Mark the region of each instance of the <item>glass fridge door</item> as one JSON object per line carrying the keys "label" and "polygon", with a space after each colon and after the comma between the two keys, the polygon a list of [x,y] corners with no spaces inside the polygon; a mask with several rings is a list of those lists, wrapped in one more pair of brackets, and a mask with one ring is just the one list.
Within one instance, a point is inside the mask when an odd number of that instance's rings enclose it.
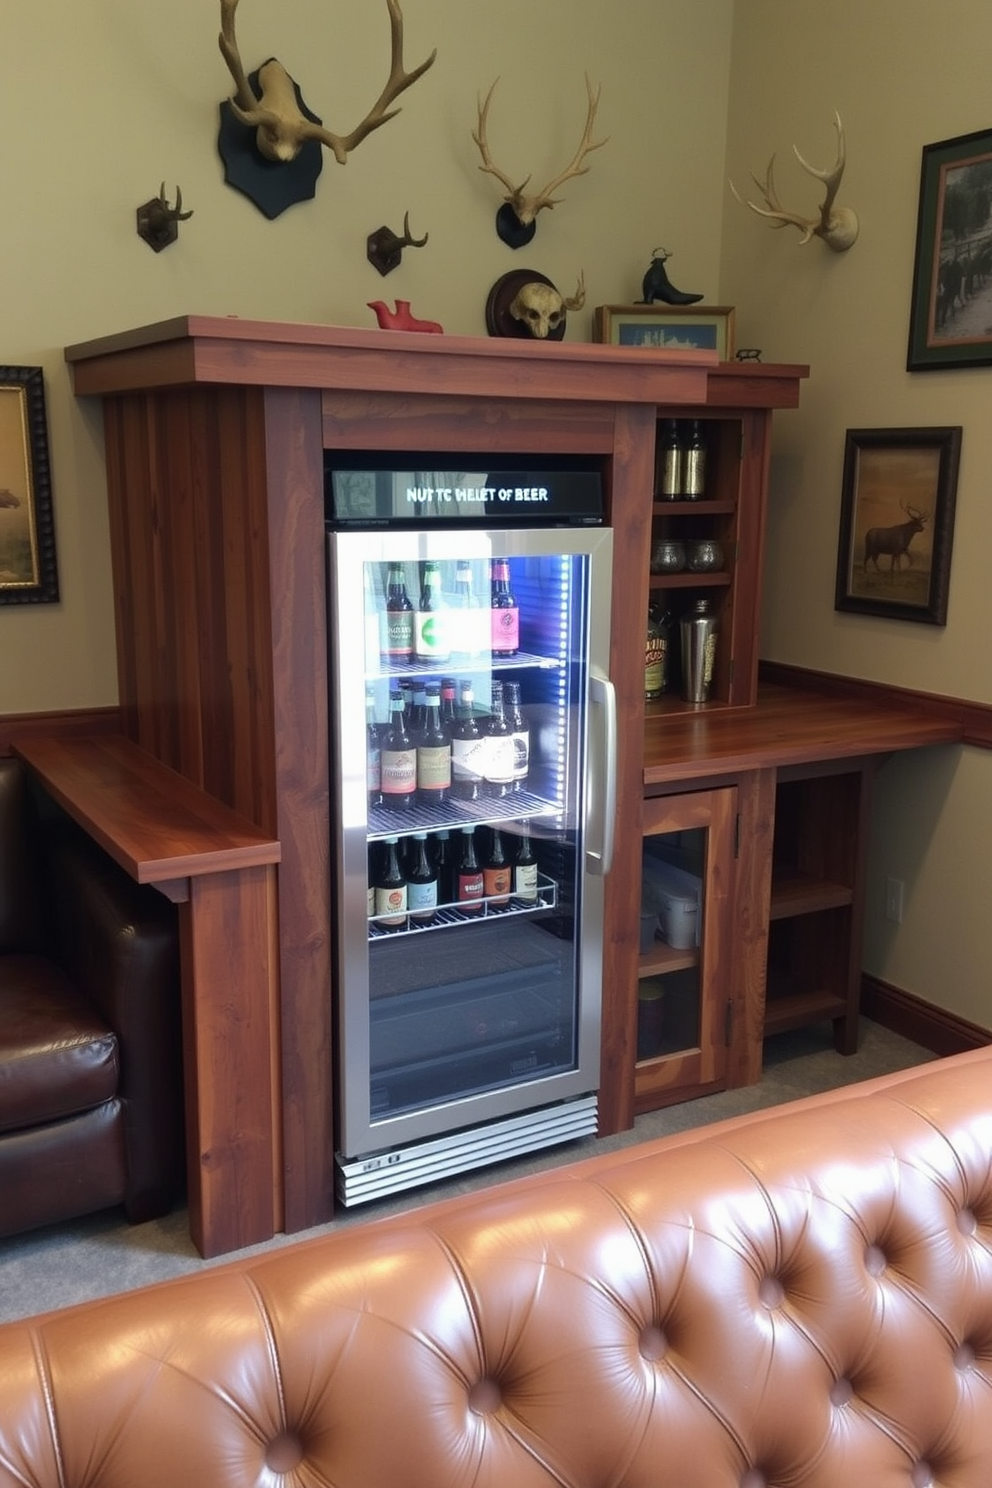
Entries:
{"label": "glass fridge door", "polygon": [[347,1159],[593,1091],[598,1085],[603,845],[609,746],[595,702],[608,657],[611,533],[598,529],[529,531],[347,532],[330,534],[334,738],[337,799],[338,1144]]}

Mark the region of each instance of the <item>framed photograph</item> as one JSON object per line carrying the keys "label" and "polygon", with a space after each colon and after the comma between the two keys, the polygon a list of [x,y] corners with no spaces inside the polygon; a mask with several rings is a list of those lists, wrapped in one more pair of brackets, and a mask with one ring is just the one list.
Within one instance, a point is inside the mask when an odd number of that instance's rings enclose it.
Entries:
{"label": "framed photograph", "polygon": [[923,152],[907,369],[913,371],[992,364],[992,129],[925,146]]}
{"label": "framed photograph", "polygon": [[43,377],[41,367],[0,367],[0,604],[57,602],[59,598]]}
{"label": "framed photograph", "polygon": [[721,361],[731,361],[734,356],[734,308],[705,306],[701,303],[683,305],[649,304],[597,306],[594,313],[594,338],[598,343],[669,350],[716,350]]}
{"label": "framed photograph", "polygon": [[848,430],[846,435],[835,603],[835,609],[939,625],[946,623],[961,426],[947,427]]}

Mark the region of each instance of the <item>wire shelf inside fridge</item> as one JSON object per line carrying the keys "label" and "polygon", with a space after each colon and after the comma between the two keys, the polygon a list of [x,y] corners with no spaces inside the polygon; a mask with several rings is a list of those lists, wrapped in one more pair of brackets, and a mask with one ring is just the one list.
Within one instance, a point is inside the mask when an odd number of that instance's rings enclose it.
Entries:
{"label": "wire shelf inside fridge", "polygon": [[442,805],[422,805],[415,801],[409,808],[399,811],[382,806],[370,806],[368,814],[368,840],[380,839],[390,835],[405,835],[421,830],[432,832],[443,829],[458,831],[462,826],[508,822],[526,818],[555,816],[561,814],[558,805],[541,796],[525,791],[515,791],[503,797],[481,797],[476,800],[451,799]]}
{"label": "wire shelf inside fridge", "polygon": [[557,884],[539,873],[537,880],[537,900],[525,900],[512,896],[494,896],[472,901],[473,908],[467,911],[463,904],[451,903],[438,906],[433,919],[426,922],[408,921],[401,929],[380,922],[390,919],[388,915],[375,917],[369,920],[369,940],[375,940],[436,931],[457,926],[463,928],[467,925],[532,915],[557,907]]}
{"label": "wire shelf inside fridge", "polygon": [[442,674],[451,676],[472,675],[481,672],[525,669],[556,670],[562,665],[562,657],[519,651],[515,655],[506,657],[485,653],[473,658],[455,656],[442,659],[421,660],[413,659],[396,662],[381,662],[379,666],[366,671],[366,682],[371,683],[392,678],[424,676],[437,677]]}

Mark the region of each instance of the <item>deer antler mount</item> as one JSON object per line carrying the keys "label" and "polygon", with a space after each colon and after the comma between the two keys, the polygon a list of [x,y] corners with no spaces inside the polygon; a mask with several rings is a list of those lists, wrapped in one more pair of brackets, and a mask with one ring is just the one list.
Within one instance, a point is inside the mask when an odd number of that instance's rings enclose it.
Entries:
{"label": "deer antler mount", "polygon": [[822,170],[810,165],[793,144],[793,151],[802,168],[811,176],[824,183],[826,190],[819,216],[811,218],[783,209],[779,201],[773,175],[775,156],[771,157],[763,183],[752,173],[752,178],[762,197],[764,206],[742,198],[731,180],[729,185],[736,199],[759,215],[767,218],[775,229],[791,224],[801,230],[800,246],[808,243],[813,236],[820,238],[835,252],[844,252],[852,247],[858,235],[859,227],[858,217],[852,209],[834,205],[846,163],[844,132],[839,114],[835,114],[834,123],[838,143],[836,163],[830,169]]}
{"label": "deer antler mount", "polygon": [[398,0],[386,0],[391,30],[391,63],[386,83],[366,117],[346,135],[325,129],[321,120],[306,107],[297,84],[277,58],[269,58],[250,76],[244,69],[235,33],[235,18],[239,0],[221,0],[220,49],[236,87],[233,97],[222,104],[219,145],[228,183],[247,194],[266,215],[273,218],[294,202],[313,196],[322,165],[322,147],[329,148],[340,165],[367,136],[399,113],[393,103],[433,65],[437,50],[409,73],[403,64],[403,19]]}
{"label": "deer antler mount", "polygon": [[586,74],[587,108],[586,124],[579,147],[569,164],[539,192],[527,194],[525,189],[531,178],[529,174],[518,186],[492,161],[487,135],[489,107],[499,78],[494,81],[484,101],[478,101],[478,125],[472,136],[482,156],[482,164],[479,169],[496,177],[506,190],[503,204],[497,212],[496,228],[499,238],[513,249],[521,247],[533,240],[536,230],[536,217],[541,210],[553,208],[561,200],[553,195],[567,180],[587,173],[590,167],[584,162],[587,156],[607,143],[607,139],[593,142],[591,138],[600,95],[600,88],[594,90]]}

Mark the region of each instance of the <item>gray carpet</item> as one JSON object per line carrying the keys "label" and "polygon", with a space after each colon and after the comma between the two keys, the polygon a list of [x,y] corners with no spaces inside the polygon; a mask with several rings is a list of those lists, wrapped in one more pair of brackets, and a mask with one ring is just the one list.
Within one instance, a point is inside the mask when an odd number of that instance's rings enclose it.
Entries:
{"label": "gray carpet", "polygon": [[[934,1057],[929,1051],[863,1019],[858,1053],[842,1057],[832,1049],[829,1025],[820,1025],[767,1040],[763,1078],[758,1085],[707,1097],[638,1117],[634,1130],[601,1140],[590,1138],[484,1169],[478,1173],[342,1212],[335,1224],[359,1224],[387,1213],[402,1211],[447,1193],[471,1191],[525,1172],[543,1171],[571,1160],[763,1108],[928,1061]],[[186,1210],[179,1209],[162,1219],[131,1228],[117,1210],[0,1241],[0,1322],[197,1271],[212,1263],[201,1260],[189,1239]],[[238,1254],[246,1255],[302,1238],[285,1236]]]}

